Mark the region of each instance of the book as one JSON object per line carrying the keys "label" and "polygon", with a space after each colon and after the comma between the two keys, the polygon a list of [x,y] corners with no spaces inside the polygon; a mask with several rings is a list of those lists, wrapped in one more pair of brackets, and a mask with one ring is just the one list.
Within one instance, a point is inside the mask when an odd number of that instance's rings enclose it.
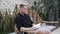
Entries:
{"label": "book", "polygon": [[37,24],[33,26],[37,28],[37,32],[39,30],[45,30],[50,32],[51,30],[55,28],[55,26],[51,26],[50,24],[50,26],[45,24],[40,25],[42,24],[40,23]]}

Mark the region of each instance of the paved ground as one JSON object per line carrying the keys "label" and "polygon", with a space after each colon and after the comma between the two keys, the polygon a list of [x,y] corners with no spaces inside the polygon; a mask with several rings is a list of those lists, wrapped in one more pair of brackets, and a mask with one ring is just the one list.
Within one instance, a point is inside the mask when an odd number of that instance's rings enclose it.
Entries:
{"label": "paved ground", "polygon": [[53,34],[60,34],[60,27],[58,28],[51,33]]}

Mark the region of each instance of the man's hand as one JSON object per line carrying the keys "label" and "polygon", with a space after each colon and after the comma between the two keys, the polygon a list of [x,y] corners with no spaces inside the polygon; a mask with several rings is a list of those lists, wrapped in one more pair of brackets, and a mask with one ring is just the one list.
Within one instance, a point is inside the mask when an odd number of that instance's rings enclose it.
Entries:
{"label": "man's hand", "polygon": [[34,30],[38,29],[34,26],[30,28],[32,29],[30,30]]}
{"label": "man's hand", "polygon": [[33,27],[35,24],[32,24]]}

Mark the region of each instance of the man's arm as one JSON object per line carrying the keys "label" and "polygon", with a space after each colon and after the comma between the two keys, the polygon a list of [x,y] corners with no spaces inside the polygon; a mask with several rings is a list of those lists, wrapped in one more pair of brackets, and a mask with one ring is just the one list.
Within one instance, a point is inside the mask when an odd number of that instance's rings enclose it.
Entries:
{"label": "man's arm", "polygon": [[33,26],[34,27],[29,28],[21,27],[20,31],[22,32],[26,32],[31,31],[37,29],[37,28]]}

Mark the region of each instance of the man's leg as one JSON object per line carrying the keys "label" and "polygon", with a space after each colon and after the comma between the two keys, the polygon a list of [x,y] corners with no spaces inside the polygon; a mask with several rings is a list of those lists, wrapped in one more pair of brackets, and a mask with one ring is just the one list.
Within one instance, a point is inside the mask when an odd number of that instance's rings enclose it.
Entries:
{"label": "man's leg", "polygon": [[45,30],[41,30],[36,33],[38,34],[50,34],[51,32]]}
{"label": "man's leg", "polygon": [[40,29],[33,31],[27,31],[30,33],[42,34],[50,34],[52,32],[44,30],[38,30]]}

